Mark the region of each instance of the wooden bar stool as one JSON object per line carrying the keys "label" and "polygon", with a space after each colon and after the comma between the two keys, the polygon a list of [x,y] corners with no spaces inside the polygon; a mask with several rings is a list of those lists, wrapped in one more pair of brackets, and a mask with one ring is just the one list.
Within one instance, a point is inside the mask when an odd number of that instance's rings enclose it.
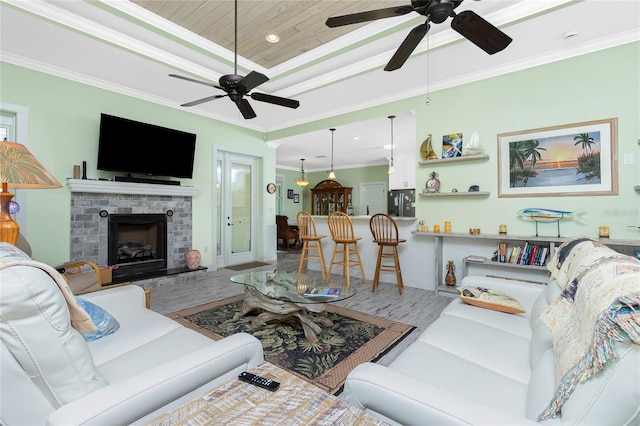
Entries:
{"label": "wooden bar stool", "polygon": [[[303,242],[303,244],[298,272],[299,276],[304,270],[306,265],[309,260],[319,260],[323,279],[326,279],[326,269],[321,240],[327,236],[325,235],[318,235],[316,231],[316,226],[313,218],[307,211],[302,211],[298,213],[296,218],[299,230],[299,237]],[[317,255],[311,256],[308,252],[315,250]]]}
{"label": "wooden bar stool", "polygon": [[[363,283],[367,282],[366,281],[365,275],[357,243],[362,237],[355,237],[353,229],[353,224],[350,217],[346,213],[339,211],[335,211],[330,214],[328,218],[328,224],[331,235],[335,245],[331,261],[328,272],[330,278],[332,268],[334,264],[343,265],[343,276],[346,276],[347,285],[350,285],[350,265],[359,265],[361,271]],[[337,254],[342,255],[342,260],[335,260]],[[357,259],[350,259],[355,254]]]}
{"label": "wooden bar stool", "polygon": [[[397,224],[393,218],[385,214],[376,214],[370,218],[370,227],[374,241],[379,247],[376,268],[371,292],[375,292],[377,285],[378,285],[381,271],[388,272],[396,272],[399,294],[402,294],[403,287],[403,283],[397,248],[400,243],[406,242],[406,239],[399,239]],[[382,263],[383,258],[394,258],[394,265]],[[392,251],[385,252],[386,247],[392,248]]]}

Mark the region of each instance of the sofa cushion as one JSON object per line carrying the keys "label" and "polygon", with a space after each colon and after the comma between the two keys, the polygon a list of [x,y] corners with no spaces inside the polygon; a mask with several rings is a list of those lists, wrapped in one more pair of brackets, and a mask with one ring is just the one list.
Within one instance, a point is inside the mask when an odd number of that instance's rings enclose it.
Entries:
{"label": "sofa cushion", "polygon": [[441,312],[441,317],[446,315],[464,318],[492,327],[496,329],[505,331],[527,339],[531,338],[531,329],[529,320],[525,314],[507,314],[502,312],[486,309],[479,308],[465,303],[459,299],[455,299]]}
{"label": "sofa cushion", "polygon": [[[441,389],[449,391],[475,402],[487,405],[497,410],[509,413],[514,416],[521,417],[526,408],[526,402],[527,386],[520,382],[487,368],[479,358],[477,363],[470,359],[472,354],[467,357],[463,357],[422,341],[418,341],[413,343],[406,349],[390,364],[389,368],[425,383],[431,384]],[[464,410],[465,406],[460,406],[459,410]]]}
{"label": "sofa cushion", "polygon": [[139,309],[135,311],[126,312],[119,312],[118,317],[120,327],[117,333],[110,335],[98,340],[87,342],[97,367],[126,353],[137,349],[143,347],[157,339],[161,338],[175,330],[183,327],[177,322],[147,309]]}
{"label": "sofa cushion", "polygon": [[544,290],[538,297],[530,310],[530,325],[532,329],[540,322],[540,315],[544,313],[547,309],[561,294],[561,288],[559,287],[554,279],[550,279],[548,284],[544,286]]}
{"label": "sofa cushion", "polygon": [[[474,364],[482,365],[484,369],[491,371],[515,381],[525,384],[528,382],[530,373],[529,352],[529,340],[520,336],[464,318],[448,315],[443,315],[426,329],[417,339],[417,341],[427,343],[468,362]],[[511,317],[503,313],[506,321]]]}
{"label": "sofa cushion", "polygon": [[[530,380],[528,385],[527,400],[526,417],[535,422],[538,416],[546,407],[549,401],[553,397],[555,390],[555,365],[553,348],[550,345],[547,350],[540,353],[533,364]],[[541,323],[539,326],[544,327]]]}
{"label": "sofa cushion", "polygon": [[92,341],[113,333],[117,331],[120,326],[117,320],[108,312],[104,309],[82,298],[76,296],[76,299],[80,305],[89,315],[96,326],[97,330],[93,332],[83,333],[81,334],[85,341]]}
{"label": "sofa cushion", "polygon": [[458,287],[457,290],[460,295],[460,298],[466,303],[483,308],[508,313],[524,313],[525,311],[521,304],[517,300],[505,293],[498,291],[481,287],[465,286],[463,287]]}
{"label": "sofa cushion", "polygon": [[2,296],[0,300],[0,335],[3,343],[53,406],[58,407],[79,398],[109,384],[96,369],[86,343],[78,332],[72,328],[66,302],[57,284],[46,272],[39,268],[21,265],[2,269]]}
{"label": "sofa cushion", "polygon": [[191,353],[203,347],[217,344],[212,339],[184,327],[179,327],[151,341],[147,341],[144,345],[128,351],[97,366],[102,375],[112,384],[125,380],[148,368],[151,361],[155,365],[159,365],[173,361]]}

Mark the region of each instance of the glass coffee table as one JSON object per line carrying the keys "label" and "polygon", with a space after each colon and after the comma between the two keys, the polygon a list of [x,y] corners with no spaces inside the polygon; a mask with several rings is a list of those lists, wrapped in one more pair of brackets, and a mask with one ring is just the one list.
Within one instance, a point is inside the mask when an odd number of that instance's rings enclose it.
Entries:
{"label": "glass coffee table", "polygon": [[294,272],[266,271],[262,270],[243,273],[232,276],[231,281],[245,286],[245,295],[243,303],[242,314],[246,315],[253,311],[261,311],[252,321],[252,326],[259,326],[271,321],[280,321],[296,317],[302,325],[305,335],[310,342],[316,343],[318,339],[316,335],[321,331],[321,326],[329,327],[334,324],[324,314],[326,304],[347,299],[356,294],[355,288],[347,284],[346,280],[340,276],[332,276],[328,282],[324,280],[320,272],[309,271],[303,274]]}

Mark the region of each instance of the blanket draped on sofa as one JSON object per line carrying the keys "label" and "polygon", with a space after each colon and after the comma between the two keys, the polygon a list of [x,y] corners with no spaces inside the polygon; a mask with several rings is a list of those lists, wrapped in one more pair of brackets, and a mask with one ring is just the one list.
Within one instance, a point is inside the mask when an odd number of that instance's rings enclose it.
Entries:
{"label": "blanket draped on sofa", "polygon": [[[572,246],[570,255],[560,247],[556,254],[556,262],[549,262],[556,269],[551,271],[562,289],[562,294],[540,317],[552,332],[555,353],[556,375],[556,392],[551,402],[538,417],[539,421],[555,417],[561,410],[562,406],[577,386],[603,370],[607,364],[617,358],[615,343],[640,344],[640,261],[624,256],[593,241],[582,241],[577,244],[573,241],[564,244]],[[575,258],[572,262],[563,263],[560,258]]]}

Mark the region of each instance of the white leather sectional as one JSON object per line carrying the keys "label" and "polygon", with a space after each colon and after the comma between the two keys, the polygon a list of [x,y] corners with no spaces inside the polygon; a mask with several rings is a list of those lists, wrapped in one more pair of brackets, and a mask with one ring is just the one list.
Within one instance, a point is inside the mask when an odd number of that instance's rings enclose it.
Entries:
{"label": "white leather sectional", "polygon": [[[552,278],[547,285],[469,275],[462,280],[461,286],[477,286],[501,291],[517,299],[527,311],[523,314],[510,314],[468,305],[459,300],[453,300],[437,320],[388,367],[371,363],[361,364],[349,374],[341,398],[392,424],[415,425],[442,425],[446,424],[491,425],[556,424],[561,425],[640,425],[640,348],[638,344],[616,343],[617,359],[609,360],[604,371],[577,385],[556,417],[538,421],[538,417],[553,398],[556,389],[554,344],[552,334],[539,317],[560,294],[561,289]],[[640,289],[639,263],[629,257],[628,262],[636,271],[635,279]],[[631,316],[640,326],[640,305]],[[579,255],[574,262],[583,260]],[[589,268],[588,263],[579,268]]]}
{"label": "white leather sectional", "polygon": [[70,325],[70,314],[61,291],[44,265],[34,261],[10,244],[0,242],[0,424],[8,426],[53,424],[66,425],[94,424],[99,425],[119,425],[130,424],[152,413],[160,414],[213,388],[234,379],[241,372],[264,362],[261,343],[249,334],[237,334],[218,341],[214,341],[146,308],[144,291],[139,286],[124,286],[87,294],[82,297],[105,309],[121,324],[117,332],[87,343]]}

